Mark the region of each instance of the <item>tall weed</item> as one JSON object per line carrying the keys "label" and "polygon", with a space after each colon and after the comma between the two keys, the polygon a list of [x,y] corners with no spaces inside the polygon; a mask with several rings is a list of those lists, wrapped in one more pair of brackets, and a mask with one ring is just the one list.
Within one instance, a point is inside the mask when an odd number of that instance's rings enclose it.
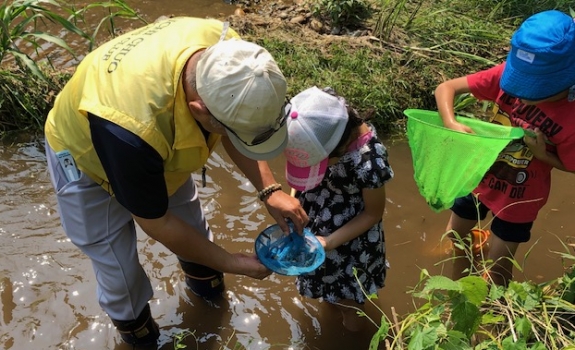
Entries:
{"label": "tall weed", "polygon": [[[74,58],[76,53],[61,36],[65,33],[76,35],[88,43],[89,51],[93,48],[96,42],[96,37],[103,24],[107,23],[112,30],[110,34],[114,35],[114,21],[119,18],[144,20],[122,0],[117,0],[99,3],[93,3],[82,9],[73,9],[54,0],[23,0],[9,1],[5,0],[0,6],[0,78],[0,138],[6,136],[8,131],[37,131],[42,130],[45,119],[55,97],[70,76],[67,72],[54,65],[50,54],[60,47]],[[98,9],[107,9],[107,13],[101,20],[94,30],[81,29],[89,25],[84,21],[87,11]],[[56,29],[57,34],[50,34],[48,28]]]}
{"label": "tall weed", "polygon": [[18,0],[10,2],[6,0],[0,7],[0,63],[3,63],[6,58],[11,57],[20,69],[28,71],[38,78],[48,81],[38,66],[37,62],[30,57],[31,52],[38,56],[43,49],[42,42],[48,42],[60,47],[73,54],[72,48],[61,38],[47,33],[38,29],[41,25],[45,27],[48,23],[60,25],[65,29],[88,40],[90,38],[74,24],[55,12],[48,6],[57,7],[61,6],[54,0]]}
{"label": "tall weed", "polygon": [[108,36],[114,37],[122,30],[116,25],[116,21],[121,20],[127,20],[131,21],[135,20],[146,25],[147,22],[137,11],[132,8],[123,0],[111,0],[113,1],[95,2],[81,8],[77,9],[73,7],[65,9],[69,14],[69,19],[73,20],[76,24],[79,20],[83,23],[89,23],[86,18],[88,14],[94,11],[100,11],[102,16],[94,27],[89,36],[89,51],[93,50],[94,46],[97,42],[98,36],[103,28],[107,29]]}
{"label": "tall weed", "polygon": [[44,122],[56,96],[71,76],[71,72],[61,71],[55,71],[51,69],[44,69],[45,65],[40,64],[37,68],[41,71],[42,79],[18,68],[0,70],[0,138],[4,138],[15,133],[28,132],[33,133],[43,129]]}
{"label": "tall weed", "polygon": [[485,19],[485,12],[470,9],[473,5],[463,1],[442,1],[420,0],[416,1],[396,0],[381,0],[381,7],[374,30],[374,35],[386,42],[398,43],[406,52],[412,52],[416,55],[427,56],[432,60],[446,61],[451,60],[454,65],[465,64],[471,61],[475,61],[482,67],[487,67],[495,65],[505,58],[506,51],[500,49],[506,46],[514,28],[513,23],[489,21]]}
{"label": "tall weed", "polygon": [[573,1],[567,0],[471,0],[466,3],[471,6],[478,6],[482,12],[489,13],[489,18],[495,20],[508,20],[512,21],[517,25],[530,16],[541,11],[554,9],[569,13],[570,9],[574,5]]}
{"label": "tall weed", "polygon": [[[92,50],[96,43],[96,38],[102,26],[108,23],[111,37],[116,34],[114,22],[118,18],[136,19],[145,23],[143,18],[126,4],[124,0],[117,0],[93,3],[80,9],[69,7],[55,0],[23,0],[9,1],[5,0],[0,7],[0,64],[10,59],[21,69],[29,72],[38,78],[46,80],[38,66],[37,61],[46,61],[50,67],[55,68],[50,57],[45,48],[55,46],[63,49],[74,58],[76,54],[74,49],[62,38],[62,31],[78,36],[88,43],[88,51]],[[86,20],[86,13],[100,9],[106,11],[94,29],[84,29],[89,26]],[[59,34],[49,34],[51,29]],[[46,47],[45,43],[51,44]]]}

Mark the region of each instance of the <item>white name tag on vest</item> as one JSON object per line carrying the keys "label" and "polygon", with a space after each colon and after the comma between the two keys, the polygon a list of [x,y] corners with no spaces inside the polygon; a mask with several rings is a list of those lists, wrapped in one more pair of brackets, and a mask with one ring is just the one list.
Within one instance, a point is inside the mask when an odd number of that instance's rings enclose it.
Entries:
{"label": "white name tag on vest", "polygon": [[79,179],[80,173],[77,168],[74,160],[68,150],[66,150],[56,153],[56,155],[68,181],[71,182]]}

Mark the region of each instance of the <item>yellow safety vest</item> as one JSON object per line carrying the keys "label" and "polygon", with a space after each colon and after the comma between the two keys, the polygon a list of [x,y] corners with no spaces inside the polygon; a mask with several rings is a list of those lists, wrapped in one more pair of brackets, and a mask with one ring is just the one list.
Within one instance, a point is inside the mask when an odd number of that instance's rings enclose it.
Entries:
{"label": "yellow safety vest", "polygon": [[[201,168],[220,139],[219,135],[210,134],[207,143],[200,128],[188,109],[181,80],[184,65],[194,52],[217,43],[225,25],[216,19],[182,18],[169,19],[148,25],[120,36],[106,43],[87,55],[79,65],[74,75],[59,94],[45,124],[45,134],[50,147],[56,152],[68,149],[76,162],[78,168],[112,194],[107,177],[92,144],[87,116],[88,112],[110,121],[136,134],[155,149],[164,160],[165,178],[169,195],[173,194],[190,176],[192,172]],[[226,39],[239,36],[235,31],[228,29]]]}

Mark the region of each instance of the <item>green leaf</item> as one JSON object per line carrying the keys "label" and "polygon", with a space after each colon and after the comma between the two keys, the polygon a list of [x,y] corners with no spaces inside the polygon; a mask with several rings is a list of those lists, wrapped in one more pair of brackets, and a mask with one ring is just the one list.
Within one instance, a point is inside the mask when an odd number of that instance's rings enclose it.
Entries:
{"label": "green leaf", "polygon": [[[533,350],[547,350],[547,348],[544,343],[538,342],[536,342],[533,346],[528,349]],[[573,348],[571,347],[567,348],[562,350],[568,350]]]}
{"label": "green leaf", "polygon": [[527,348],[526,340],[524,339],[518,339],[517,342],[514,342],[512,337],[510,336],[509,336],[503,340],[502,343],[503,350],[526,350]]}
{"label": "green leaf", "polygon": [[467,297],[468,301],[472,303],[477,306],[480,306],[485,300],[489,292],[488,288],[487,283],[483,278],[476,276],[467,276],[458,280],[463,289],[463,294]]}
{"label": "green leaf", "polygon": [[424,288],[424,291],[442,290],[453,291],[461,292],[463,289],[460,283],[449,278],[444,276],[431,276],[427,281]]}
{"label": "green leaf", "polygon": [[505,294],[505,288],[501,286],[496,285],[492,285],[490,289],[489,290],[489,299],[492,300],[496,300],[502,298]]}
{"label": "green leaf", "polygon": [[451,330],[447,332],[447,338],[439,346],[440,349],[447,350],[470,350],[474,348],[470,345],[466,335],[458,331]]}
{"label": "green leaf", "polygon": [[464,301],[465,302],[460,302],[454,305],[452,312],[452,320],[454,323],[453,329],[461,332],[465,334],[469,338],[474,334],[477,329],[481,319],[481,314],[477,306],[470,302]]}
{"label": "green leaf", "polygon": [[457,112],[461,111],[465,109],[470,106],[474,105],[478,100],[472,94],[468,93],[464,93],[459,95],[455,97],[454,102],[454,111]]}
{"label": "green leaf", "polygon": [[372,293],[372,294],[367,295],[367,299],[370,300],[376,300],[378,299],[378,295],[376,293]]}
{"label": "green leaf", "polygon": [[379,344],[385,339],[388,334],[389,328],[389,324],[387,320],[384,316],[382,316],[381,323],[381,324],[378,330],[373,336],[370,342],[369,349],[370,350],[376,350],[379,348]]}
{"label": "green leaf", "polygon": [[19,60],[25,64],[25,65],[35,76],[44,81],[47,81],[46,78],[34,61],[24,54],[16,51],[11,51],[12,54]]}
{"label": "green leaf", "polygon": [[65,49],[69,52],[73,53],[73,49],[62,39],[45,33],[39,32],[35,32],[33,33],[29,33],[25,36],[27,37],[31,37],[35,38],[32,40],[41,39],[45,41],[50,42],[51,42]]}
{"label": "green leaf", "polygon": [[408,345],[408,350],[420,350],[427,349],[435,345],[436,345],[438,338],[437,333],[435,328],[427,327],[425,329],[421,329],[419,326],[413,333]]}
{"label": "green leaf", "polygon": [[85,39],[89,39],[89,35],[71,22],[59,16],[53,16],[51,19],[58,23],[64,28],[70,32],[78,35]]}
{"label": "green leaf", "polygon": [[532,324],[531,323],[527,318],[523,317],[520,317],[516,318],[514,323],[517,333],[523,338],[524,338],[528,339],[532,332],[531,333],[531,328]]}
{"label": "green leaf", "polygon": [[523,306],[527,311],[532,310],[536,308],[540,304],[542,297],[542,291],[540,287],[536,286],[531,283],[525,282],[519,283],[511,281],[508,288],[509,296],[512,296],[513,301]]}
{"label": "green leaf", "polygon": [[501,315],[495,315],[490,311],[484,314],[483,313],[481,320],[481,324],[485,325],[490,324],[497,324],[502,322],[505,321],[505,317]]}

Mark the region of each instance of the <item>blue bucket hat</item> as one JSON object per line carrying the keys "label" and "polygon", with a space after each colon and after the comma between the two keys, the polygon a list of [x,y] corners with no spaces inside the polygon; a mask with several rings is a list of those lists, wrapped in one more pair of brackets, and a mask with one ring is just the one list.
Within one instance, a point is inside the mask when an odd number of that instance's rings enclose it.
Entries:
{"label": "blue bucket hat", "polygon": [[539,12],[525,20],[511,38],[511,50],[508,55],[505,68],[500,81],[501,89],[512,96],[526,100],[535,101],[546,99],[568,89],[575,84],[575,23],[573,18],[562,12],[555,10]]}

